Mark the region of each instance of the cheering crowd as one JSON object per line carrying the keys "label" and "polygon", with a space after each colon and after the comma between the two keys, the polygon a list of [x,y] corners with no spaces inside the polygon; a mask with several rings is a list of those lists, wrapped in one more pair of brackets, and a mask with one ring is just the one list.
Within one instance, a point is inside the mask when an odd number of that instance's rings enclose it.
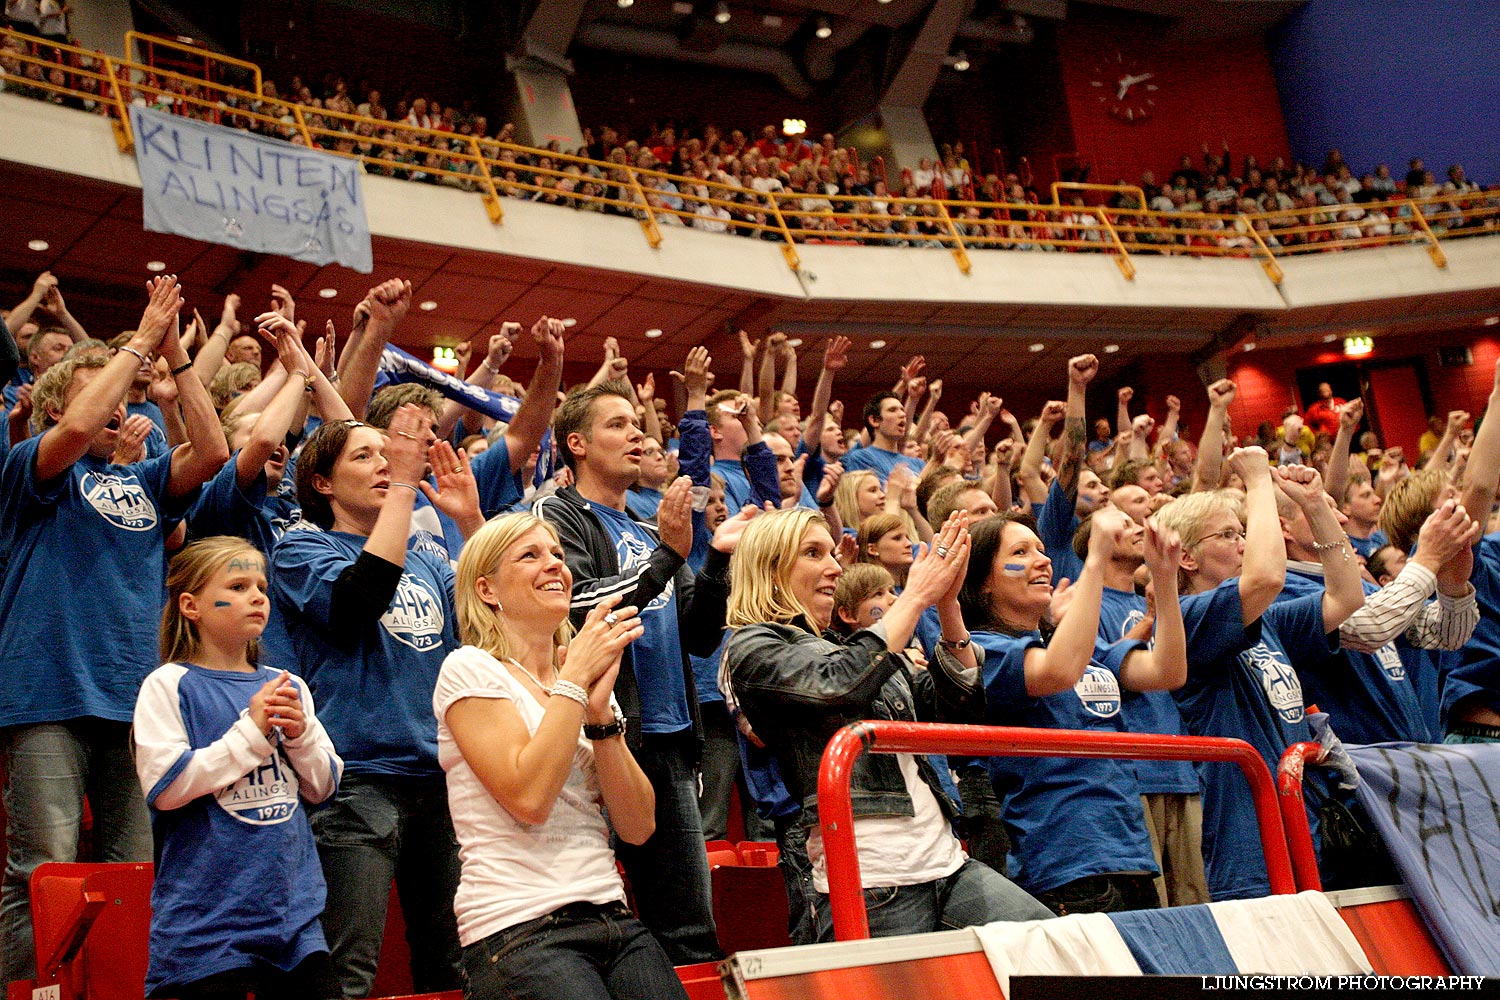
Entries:
{"label": "cheering crowd", "polygon": [[[868,401],[837,398],[849,341],[824,343],[811,395],[799,391],[800,358],[784,334],[741,339],[728,366],[693,347],[667,387],[636,379],[613,340],[588,383],[564,387],[565,323],[506,324],[459,372],[496,406],[476,413],[435,373],[393,375],[381,358],[411,303],[410,283],[391,279],[369,290],[345,330],[306,331],[291,295],[276,285],[255,317],[231,294],[211,322],[185,307],[174,277],[156,277],[135,330],[87,331],[71,316],[57,278],[45,273],[0,326],[8,425],[0,501],[0,709],[9,851],[0,906],[5,980],[32,974],[28,877],[40,862],[74,860],[87,798],[100,860],[155,860],[150,996],[367,996],[374,979],[392,879],[405,914],[416,990],[465,989],[467,996],[683,996],[671,967],[719,958],[704,840],[724,836],[737,783],[753,835],[777,840],[794,943],[832,939],[816,787],[823,745],[845,723],[868,718],[1240,737],[1272,767],[1293,742],[1492,741],[1500,737],[1500,536],[1484,537],[1500,476],[1500,423],[1449,413],[1413,460],[1364,431],[1362,403],[1332,394],[1243,440],[1229,426],[1235,383],[1213,382],[1205,425],[1189,432],[1171,395],[1159,426],[1119,389],[1115,418],[1086,423],[1097,358],[1084,353],[1057,372],[1060,396],[1023,424],[990,392],[956,413],[916,356]],[[851,777],[860,869],[875,935],[1265,895],[1270,890],[1247,788],[1232,764],[902,755],[864,755]],[[1392,878],[1337,775],[1310,770],[1306,802],[1330,888]],[[506,368],[523,335],[536,344],[535,369]]]}

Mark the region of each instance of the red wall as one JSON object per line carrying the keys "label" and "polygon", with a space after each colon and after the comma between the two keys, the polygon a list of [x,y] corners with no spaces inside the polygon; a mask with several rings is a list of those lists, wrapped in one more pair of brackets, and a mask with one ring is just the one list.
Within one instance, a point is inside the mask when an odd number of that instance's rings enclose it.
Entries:
{"label": "red wall", "polygon": [[[1145,169],[1154,170],[1158,183],[1165,182],[1184,152],[1193,153],[1195,166],[1202,167],[1201,143],[1208,142],[1217,154],[1227,138],[1237,165],[1246,154],[1255,154],[1263,165],[1278,155],[1289,156],[1289,147],[1278,94],[1265,40],[1262,35],[1189,42],[1163,40],[1161,22],[1098,10],[1079,20],[1070,16],[1058,32],[1064,86],[1077,152],[1094,166],[1091,180],[1110,183],[1122,178],[1135,183]],[[1154,74],[1156,112],[1144,122],[1120,122],[1098,103],[1099,88],[1092,87],[1096,69],[1118,53],[1140,67],[1133,72]],[[1107,82],[1123,74],[1105,74]]]}
{"label": "red wall", "polygon": [[[1466,409],[1477,422],[1484,412],[1500,357],[1500,335],[1490,328],[1469,328],[1399,337],[1376,337],[1373,353],[1361,360],[1366,363],[1412,359],[1422,362],[1434,407],[1441,415],[1452,409]],[[1237,399],[1230,411],[1235,433],[1241,436],[1253,435],[1261,421],[1279,422],[1287,406],[1299,403],[1295,383],[1296,369],[1349,361],[1336,344],[1303,347],[1242,353],[1230,360],[1229,374],[1238,384]],[[1473,364],[1449,368],[1438,365],[1438,347],[1460,345],[1470,347]],[[1414,457],[1416,440],[1387,442],[1404,445]]]}

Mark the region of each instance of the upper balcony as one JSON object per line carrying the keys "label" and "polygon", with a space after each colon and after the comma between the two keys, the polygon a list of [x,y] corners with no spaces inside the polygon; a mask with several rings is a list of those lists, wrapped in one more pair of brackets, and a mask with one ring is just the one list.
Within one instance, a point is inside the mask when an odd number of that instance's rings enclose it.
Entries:
{"label": "upper balcony", "polygon": [[[929,374],[964,385],[995,369],[1000,351],[1007,382],[1021,380],[1048,355],[1111,346],[1105,372],[1150,353],[1210,354],[1254,334],[1263,346],[1308,342],[1352,329],[1389,334],[1465,324],[1500,307],[1500,191],[1364,204],[1357,219],[1344,208],[1222,215],[1057,204],[1073,192],[1053,188],[1051,205],[769,193],[406,126],[382,139],[387,123],[268,99],[257,92],[87,53],[93,67],[69,67],[66,85],[10,76],[0,99],[1,202],[13,239],[0,248],[0,266],[31,272],[55,265],[86,270],[95,283],[136,291],[147,260],[168,261],[190,288],[219,289],[233,276],[271,274],[296,291],[329,289],[348,303],[373,281],[400,274],[413,280],[418,301],[437,304],[404,324],[401,341],[411,346],[451,343],[495,331],[502,317],[573,315],[590,334],[634,341],[631,356],[644,368],[667,367],[693,342],[728,347],[726,330],[741,326],[804,334],[843,333],[926,354]],[[127,106],[136,100],[228,125],[253,128],[361,160],[376,263],[374,276],[254,255],[144,231]],[[850,381],[881,381],[889,364],[876,352],[860,352],[851,362]],[[701,205],[728,212],[724,233],[691,228]],[[94,114],[53,106],[51,98],[91,102]],[[678,209],[656,192],[663,180],[677,188]],[[51,244],[44,258],[23,248],[34,237]],[[431,174],[434,184],[398,179],[396,172]],[[41,55],[16,56],[24,66],[46,65]],[[515,163],[517,157],[550,157],[550,165]],[[1046,347],[1011,352],[1006,344]]]}

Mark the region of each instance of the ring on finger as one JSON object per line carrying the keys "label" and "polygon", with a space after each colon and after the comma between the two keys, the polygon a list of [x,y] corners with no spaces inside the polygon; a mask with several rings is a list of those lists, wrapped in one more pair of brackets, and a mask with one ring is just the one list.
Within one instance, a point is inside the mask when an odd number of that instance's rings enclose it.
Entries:
{"label": "ring on finger", "polygon": [[409,432],[398,430],[393,432],[400,436],[413,440],[418,440],[417,436]]}
{"label": "ring on finger", "polygon": [[609,612],[604,616],[603,621],[610,626],[615,626],[619,621],[618,616],[613,612]]}
{"label": "ring on finger", "polygon": [[946,557],[950,550],[947,546],[939,545],[936,550],[936,554],[940,559]]}

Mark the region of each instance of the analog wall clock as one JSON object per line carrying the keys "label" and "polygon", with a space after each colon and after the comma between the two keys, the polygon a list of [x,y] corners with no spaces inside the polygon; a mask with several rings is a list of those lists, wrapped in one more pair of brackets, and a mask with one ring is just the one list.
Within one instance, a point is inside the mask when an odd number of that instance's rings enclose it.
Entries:
{"label": "analog wall clock", "polygon": [[1157,97],[1160,91],[1160,84],[1156,73],[1147,67],[1141,59],[1122,50],[1102,58],[1092,71],[1090,89],[1097,105],[1104,111],[1119,120],[1128,123],[1146,121],[1157,109]]}

